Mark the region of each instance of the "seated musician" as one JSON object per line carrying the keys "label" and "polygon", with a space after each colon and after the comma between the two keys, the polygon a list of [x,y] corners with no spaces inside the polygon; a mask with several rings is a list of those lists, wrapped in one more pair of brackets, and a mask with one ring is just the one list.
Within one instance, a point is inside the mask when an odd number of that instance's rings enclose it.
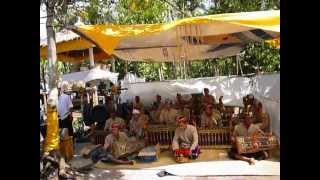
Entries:
{"label": "seated musician", "polygon": [[184,116],[186,119],[188,123],[190,119],[190,113],[189,109],[185,108],[185,105],[180,104],[178,107],[177,114],[181,116]]}
{"label": "seated musician", "polygon": [[152,109],[150,113],[151,119],[154,121],[152,122],[158,123],[159,121],[161,111],[164,107],[165,105],[161,100],[161,96],[157,94],[156,99],[156,100],[153,104]]}
{"label": "seated musician", "polygon": [[202,98],[202,106],[204,110],[206,106],[209,105],[215,105],[216,103],[215,98],[211,95],[209,94],[209,90],[208,88],[204,88],[204,94]]}
{"label": "seated musician", "polygon": [[164,102],[163,104],[162,99],[160,95],[158,93],[156,96],[156,101],[154,103],[156,109],[160,111],[164,106]]}
{"label": "seated musician", "polygon": [[243,108],[241,113],[240,114],[240,118],[244,118],[245,114],[252,113],[253,113],[253,106],[251,104],[251,99],[249,101],[249,97],[252,98],[253,97],[248,95],[244,97],[243,98]]}
{"label": "seated musician", "polygon": [[211,105],[207,105],[201,116],[201,124],[200,126],[204,128],[211,128],[218,127],[221,123],[221,115],[219,111],[214,108],[215,107]]}
{"label": "seated musician", "polygon": [[226,109],[224,105],[222,100],[223,98],[223,96],[220,96],[219,98],[219,102],[217,108],[220,112],[220,113],[224,113]]}
{"label": "seated musician", "polygon": [[192,159],[196,159],[199,155],[200,151],[200,149],[198,145],[198,135],[196,127],[188,124],[185,117],[181,116],[178,116],[176,120],[177,120],[178,127],[176,128],[174,137],[172,143],[172,148],[176,157],[183,156],[188,157]]}
{"label": "seated musician", "polygon": [[130,119],[129,130],[129,134],[130,136],[134,136],[138,139],[140,139],[144,138],[144,134],[146,126],[148,122],[148,117],[144,114],[141,113],[138,109],[134,109],[132,114],[133,114],[131,121]]}
{"label": "seated musician", "polygon": [[267,113],[263,111],[263,107],[261,102],[259,102],[255,108],[255,111],[253,115],[254,116],[253,123],[259,125],[260,129],[264,131],[265,132],[270,132],[270,118],[268,114],[269,113]]}
{"label": "seated musician", "polygon": [[179,93],[178,92],[176,98],[175,107],[178,109],[182,104],[182,106],[186,106],[188,103],[189,102],[183,99],[181,94]]}
{"label": "seated musician", "polygon": [[118,117],[116,111],[112,110],[114,111],[111,111],[110,116],[110,118],[106,120],[105,126],[104,129],[106,131],[111,132],[112,126],[112,124],[116,124],[115,123],[119,124],[120,131],[124,131],[126,127],[124,126],[126,126],[125,122],[122,118]]}
{"label": "seated musician", "polygon": [[133,103],[133,109],[135,109],[142,110],[144,107],[143,103],[140,101],[140,97],[139,96],[135,96],[135,101]]}
{"label": "seated musician", "polygon": [[177,110],[173,108],[171,104],[170,105],[170,100],[168,99],[166,99],[164,108],[161,110],[159,119],[160,123],[166,124],[169,125],[175,125],[176,123],[176,118],[178,114]]}
{"label": "seated musician", "polygon": [[244,122],[242,122],[235,126],[232,136],[231,140],[233,144],[233,146],[229,152],[228,153],[229,157],[233,159],[240,160],[242,160],[248,162],[250,165],[255,164],[256,159],[267,159],[268,157],[268,153],[265,151],[261,151],[254,153],[242,154],[244,155],[238,154],[235,144],[235,140],[237,136],[251,136],[259,134],[264,134],[262,130],[259,127],[259,126],[252,124],[252,115],[250,114],[245,114],[243,121]]}
{"label": "seated musician", "polygon": [[106,136],[104,146],[92,155],[92,159],[95,161],[101,160],[103,162],[111,162],[119,164],[126,164],[133,165],[134,163],[133,161],[123,160],[115,158],[113,154],[112,153],[112,145],[116,142],[127,142],[129,139],[125,133],[120,131],[119,132],[120,125],[115,123],[113,124],[112,125],[111,132],[110,134]]}

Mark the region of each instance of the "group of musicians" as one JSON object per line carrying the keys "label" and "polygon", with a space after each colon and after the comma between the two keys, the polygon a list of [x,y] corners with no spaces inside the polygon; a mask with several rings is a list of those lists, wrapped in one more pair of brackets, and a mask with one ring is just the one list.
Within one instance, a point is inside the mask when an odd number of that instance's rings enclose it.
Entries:
{"label": "group of musicians", "polygon": [[222,119],[228,118],[227,125],[231,130],[231,139],[233,146],[229,152],[230,158],[246,161],[250,164],[254,164],[257,159],[264,159],[268,158],[268,154],[265,150],[256,153],[244,154],[239,155],[235,145],[235,138],[238,136],[251,136],[261,134],[263,135],[271,133],[270,128],[270,119],[267,113],[263,111],[262,103],[250,95],[243,97],[243,109],[235,119],[232,111],[234,110],[224,106],[222,95],[217,102],[213,96],[209,94],[209,89],[204,88],[204,94],[201,99],[200,104],[200,120],[198,122],[194,112],[193,105],[194,101],[184,99],[181,94],[177,94],[175,102],[167,99],[163,102],[160,95],[156,95],[156,99],[151,109],[147,110],[141,101],[139,96],[136,96],[132,106],[132,117],[128,124],[127,122],[118,116],[117,112],[112,111],[110,118],[106,120],[104,130],[108,132],[105,141],[104,150],[108,152],[108,160],[117,163],[132,164],[132,161],[124,159],[118,159],[112,158],[112,154],[110,148],[114,142],[121,141],[128,141],[128,137],[138,140],[145,140],[147,143],[147,136],[144,136],[151,124],[155,124],[174,127],[176,130],[172,142],[172,151],[177,160],[181,157],[194,159],[198,157],[200,153],[200,148],[198,144],[198,136],[197,127],[201,128],[210,129],[225,126]]}

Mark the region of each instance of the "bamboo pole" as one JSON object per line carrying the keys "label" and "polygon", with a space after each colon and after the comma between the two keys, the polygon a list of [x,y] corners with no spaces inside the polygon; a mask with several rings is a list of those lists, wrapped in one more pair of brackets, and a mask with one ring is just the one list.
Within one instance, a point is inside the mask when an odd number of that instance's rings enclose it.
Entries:
{"label": "bamboo pole", "polygon": [[94,67],[94,57],[93,48],[91,48],[93,47],[89,48],[89,57],[90,65],[90,69]]}

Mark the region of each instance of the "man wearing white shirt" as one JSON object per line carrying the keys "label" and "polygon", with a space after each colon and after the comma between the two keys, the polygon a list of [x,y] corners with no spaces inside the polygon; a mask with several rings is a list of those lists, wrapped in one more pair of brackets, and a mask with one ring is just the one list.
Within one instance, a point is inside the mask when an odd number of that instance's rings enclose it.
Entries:
{"label": "man wearing white shirt", "polygon": [[57,110],[58,110],[59,120],[59,124],[60,128],[67,128],[69,133],[69,136],[73,136],[72,118],[71,111],[73,107],[72,101],[70,96],[64,93],[66,92],[68,84],[63,84],[62,87],[61,91],[61,95],[59,96]]}

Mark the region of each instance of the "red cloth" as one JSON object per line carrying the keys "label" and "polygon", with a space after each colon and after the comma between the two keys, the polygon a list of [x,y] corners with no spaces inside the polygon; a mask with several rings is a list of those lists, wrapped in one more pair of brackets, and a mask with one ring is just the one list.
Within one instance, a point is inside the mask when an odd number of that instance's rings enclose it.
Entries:
{"label": "red cloth", "polygon": [[187,122],[185,117],[181,116],[179,117],[177,117],[176,121],[179,123],[183,122],[186,123]]}
{"label": "red cloth", "polygon": [[119,129],[120,128],[120,124],[116,123],[112,124],[111,127],[113,129],[115,128]]}
{"label": "red cloth", "polygon": [[175,156],[181,156],[179,155],[188,156],[190,155],[190,149],[178,149],[176,150],[175,151]]}

